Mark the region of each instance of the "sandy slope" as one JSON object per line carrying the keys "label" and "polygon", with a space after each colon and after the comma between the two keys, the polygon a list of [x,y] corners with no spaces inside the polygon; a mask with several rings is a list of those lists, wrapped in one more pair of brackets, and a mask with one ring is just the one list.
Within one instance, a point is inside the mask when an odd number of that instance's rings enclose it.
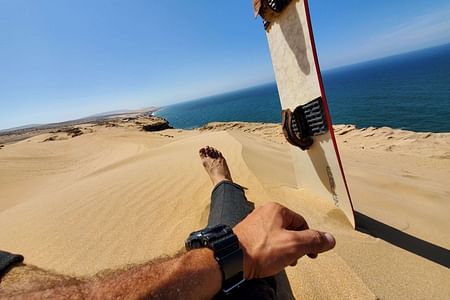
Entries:
{"label": "sandy slope", "polygon": [[[170,130],[152,133],[140,132],[132,128],[108,128],[87,125],[85,134],[74,138],[61,137],[53,141],[42,142],[50,136],[42,135],[0,148],[0,249],[24,254],[27,263],[69,275],[91,275],[102,270],[145,261],[161,255],[174,253],[181,248],[188,233],[205,225],[209,207],[210,182],[197,157],[197,150],[206,144],[218,147],[225,154],[235,180],[248,188],[247,197],[257,205],[276,200],[303,214],[313,227],[333,232],[339,242],[334,250],[313,260],[304,257],[296,267],[287,269],[293,294],[299,298],[317,299],[332,298],[444,298],[450,294],[450,271],[444,267],[381,240],[351,229],[340,211],[328,203],[316,198],[309,192],[296,188],[289,156],[289,147],[283,140],[278,126],[269,124],[228,123],[210,125],[201,130],[186,131]],[[358,130],[352,127],[338,126],[337,134],[356,209],[371,217],[426,241],[446,248],[450,248],[449,224],[450,200],[450,134],[435,134],[425,135],[388,129]]]}

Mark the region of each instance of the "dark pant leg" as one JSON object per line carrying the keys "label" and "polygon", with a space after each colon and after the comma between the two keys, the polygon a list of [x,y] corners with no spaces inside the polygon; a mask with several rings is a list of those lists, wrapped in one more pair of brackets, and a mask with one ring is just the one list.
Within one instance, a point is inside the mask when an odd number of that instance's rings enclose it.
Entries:
{"label": "dark pant leg", "polygon": [[[220,224],[225,224],[233,227],[243,219],[254,209],[254,205],[246,200],[244,189],[240,186],[234,183],[227,181],[223,181],[216,186],[212,191],[210,211],[208,222],[208,226],[214,226]],[[231,293],[230,295],[226,296],[219,294],[214,299],[276,299],[276,285],[274,277],[268,277],[268,278],[248,280],[242,286]]]}
{"label": "dark pant leg", "polygon": [[246,217],[254,208],[253,203],[247,201],[244,190],[240,185],[227,181],[222,181],[212,190],[210,212],[208,222],[208,226],[214,226],[220,224],[225,224],[231,227],[233,227]]}

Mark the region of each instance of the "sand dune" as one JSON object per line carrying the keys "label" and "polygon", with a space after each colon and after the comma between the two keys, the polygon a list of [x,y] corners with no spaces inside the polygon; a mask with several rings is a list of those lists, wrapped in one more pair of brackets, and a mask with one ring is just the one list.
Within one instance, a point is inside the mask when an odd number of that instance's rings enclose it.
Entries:
{"label": "sand dune", "polygon": [[[247,197],[257,205],[276,200],[304,215],[313,228],[332,231],[337,238],[337,248],[313,260],[302,258],[296,267],[286,268],[295,297],[308,299],[445,298],[450,294],[450,273],[446,267],[367,234],[352,230],[339,210],[330,204],[295,186],[294,172],[289,155],[289,146],[282,137],[279,125],[252,123],[212,123],[198,130],[185,131],[172,129],[152,133],[139,131],[132,126],[105,127],[91,124],[82,127],[83,134],[75,137],[65,135],[43,134],[3,147],[0,152],[0,249],[24,254],[26,263],[67,275],[88,276],[107,269],[119,268],[127,264],[143,262],[162,255],[174,253],[181,248],[188,233],[206,225],[211,185],[196,153],[201,146],[210,145],[220,148],[228,160],[234,180],[248,188]],[[356,210],[361,213],[420,239],[444,248],[450,248],[450,238],[448,234],[450,205],[450,134],[423,134],[383,128],[362,130],[343,125],[335,127]]]}

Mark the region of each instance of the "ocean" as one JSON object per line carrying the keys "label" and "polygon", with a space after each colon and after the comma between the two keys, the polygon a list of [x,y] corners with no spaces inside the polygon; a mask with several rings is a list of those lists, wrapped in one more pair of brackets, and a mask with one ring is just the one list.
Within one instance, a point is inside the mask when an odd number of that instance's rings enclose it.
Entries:
{"label": "ocean", "polygon": [[[450,44],[412,52],[321,72],[322,73],[326,94],[333,124],[353,124],[358,127],[381,126],[424,132],[450,132]],[[279,98],[275,82],[254,87],[163,107],[154,114],[166,118],[174,128],[192,129],[213,121],[239,121],[276,123],[281,121]]]}

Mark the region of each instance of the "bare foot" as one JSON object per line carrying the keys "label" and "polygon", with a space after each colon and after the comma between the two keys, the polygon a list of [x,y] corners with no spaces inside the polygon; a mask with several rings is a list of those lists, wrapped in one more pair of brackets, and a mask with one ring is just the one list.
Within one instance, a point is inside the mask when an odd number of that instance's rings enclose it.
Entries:
{"label": "bare foot", "polygon": [[225,159],[220,151],[212,147],[207,146],[199,149],[199,154],[203,165],[206,171],[210,177],[212,181],[214,186],[218,184],[218,183],[222,181],[227,180],[232,182],[231,174]]}

